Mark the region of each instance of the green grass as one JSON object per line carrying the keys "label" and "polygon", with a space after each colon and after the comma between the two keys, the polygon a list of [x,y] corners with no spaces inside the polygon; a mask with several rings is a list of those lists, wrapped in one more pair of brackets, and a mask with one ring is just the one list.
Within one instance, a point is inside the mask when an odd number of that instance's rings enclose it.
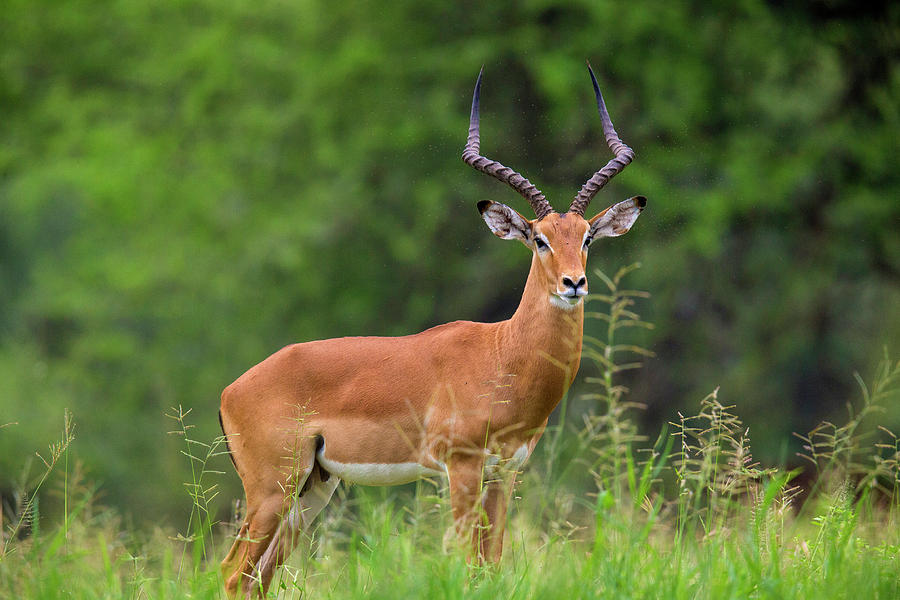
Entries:
{"label": "green grass", "polygon": [[[784,478],[771,478],[756,501],[729,508],[709,532],[699,517],[689,521],[686,532],[679,533],[677,516],[685,500],[674,500],[657,513],[616,503],[608,494],[594,497],[593,522],[549,522],[567,515],[549,514],[546,522],[535,522],[532,509],[541,502],[526,497],[543,493],[538,477],[528,477],[519,490],[524,498],[513,515],[503,563],[496,572],[471,570],[460,553],[444,547],[444,529],[449,523],[446,502],[425,482],[412,494],[354,489],[325,515],[318,541],[308,559],[297,553],[272,588],[287,597],[364,598],[640,598],[896,598],[900,593],[897,514],[865,494],[857,500],[845,485],[820,495],[807,518],[795,519],[793,511],[778,502]],[[15,543],[0,564],[0,596],[13,598],[221,598],[215,562],[195,562],[190,553],[182,560],[184,543],[172,538],[173,532],[139,533],[125,529],[120,519],[81,498],[79,513],[71,516],[67,541],[61,537],[61,527]]]}
{"label": "green grass", "polygon": [[[702,400],[695,415],[680,415],[653,440],[642,439],[631,419],[634,410],[616,376],[646,350],[620,342],[629,327],[645,327],[633,307],[642,294],[619,289],[625,271],[605,280],[610,292],[597,298],[608,310],[594,315],[610,323],[605,340],[587,340],[585,356],[599,365],[593,392],[562,407],[564,426],[549,430],[520,480],[511,514],[503,561],[497,569],[475,569],[447,534],[451,515],[442,482],[423,482],[400,488],[341,487],[308,547],[297,551],[275,580],[269,595],[287,598],[497,598],[899,598],[900,590],[900,443],[894,434],[875,425],[880,408],[897,397],[900,364],[886,359],[870,386],[860,380],[862,397],[844,425],[823,424],[800,436],[815,484],[802,491],[791,482],[797,473],[764,467],[753,461],[747,429],[717,391]],[[218,562],[229,546],[235,523],[214,521],[225,502],[216,495],[217,473],[208,464],[222,449],[222,438],[206,443],[191,439],[188,411],[176,409],[171,414],[193,472],[184,499],[194,508],[183,532],[133,530],[119,516],[98,504],[94,490],[69,469],[68,453],[74,445],[72,423],[67,417],[61,442],[52,445],[42,472],[6,518],[0,553],[0,598],[223,598]],[[63,516],[50,522],[40,514],[41,485],[54,478],[63,497]]]}

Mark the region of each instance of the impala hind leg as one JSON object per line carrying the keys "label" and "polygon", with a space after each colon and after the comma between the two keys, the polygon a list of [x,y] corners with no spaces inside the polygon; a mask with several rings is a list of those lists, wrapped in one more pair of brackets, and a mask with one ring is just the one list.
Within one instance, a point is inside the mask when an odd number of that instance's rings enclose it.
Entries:
{"label": "impala hind leg", "polygon": [[282,565],[311,525],[317,515],[329,501],[340,481],[337,477],[331,476],[316,464],[306,469],[302,476],[303,483],[298,485],[301,491],[295,497],[291,492],[287,497],[280,486],[261,502],[251,502],[248,495],[248,509],[245,521],[229,554],[222,563],[222,570],[225,580],[226,594],[230,599],[239,595],[250,598],[255,593],[264,596],[277,568]]}
{"label": "impala hind leg", "polygon": [[263,590],[267,590],[276,569],[282,565],[302,539],[307,539],[314,519],[330,500],[340,481],[337,477],[332,476],[316,465],[299,495],[287,515],[283,518],[276,531],[269,546],[259,561],[257,569]]}
{"label": "impala hind leg", "polygon": [[283,518],[285,503],[284,493],[277,487],[273,492],[262,498],[247,499],[247,515],[231,549],[221,566],[228,598],[237,598],[239,593],[244,597],[250,597],[255,589],[263,596],[263,583],[256,571],[256,566],[270,544]]}
{"label": "impala hind leg", "polygon": [[[278,533],[281,523],[288,514],[293,502],[296,490],[302,489],[314,466],[315,440],[310,439],[308,443],[302,444],[290,468],[270,467],[260,471],[238,470],[242,475],[247,503],[246,516],[230,552],[222,562],[221,566],[227,596],[234,599],[240,591],[247,597],[255,590],[262,592],[269,582],[260,576],[260,571],[257,567]],[[241,466],[253,458],[239,453],[235,464]]]}

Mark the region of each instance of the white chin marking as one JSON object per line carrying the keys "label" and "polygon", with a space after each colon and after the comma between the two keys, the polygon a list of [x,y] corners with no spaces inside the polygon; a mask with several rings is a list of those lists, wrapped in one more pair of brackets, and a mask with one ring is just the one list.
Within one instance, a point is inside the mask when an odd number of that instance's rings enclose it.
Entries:
{"label": "white chin marking", "polygon": [[582,300],[581,296],[571,299],[563,298],[556,294],[550,294],[550,303],[555,306],[564,310],[570,311],[579,306]]}
{"label": "white chin marking", "polygon": [[345,481],[362,485],[383,486],[404,484],[425,477],[442,475],[443,472],[425,467],[415,462],[393,463],[343,463],[330,460],[320,453],[317,458],[324,469],[333,475]]}

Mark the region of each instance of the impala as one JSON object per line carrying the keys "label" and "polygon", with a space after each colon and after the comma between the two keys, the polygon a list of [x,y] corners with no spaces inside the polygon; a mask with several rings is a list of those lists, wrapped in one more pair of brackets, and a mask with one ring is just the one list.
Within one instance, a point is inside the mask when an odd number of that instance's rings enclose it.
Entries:
{"label": "impala", "polygon": [[366,485],[398,485],[423,477],[447,475],[456,533],[470,538],[474,560],[494,562],[500,559],[508,504],[517,471],[533,451],[552,413],[578,372],[583,336],[583,298],[588,292],[585,270],[588,248],[596,239],[626,234],[647,202],[641,195],[615,204],[586,221],[584,211],[595,194],[633,159],[633,151],[620,140],[613,127],[593,72],[589,68],[606,142],[616,156],[586,182],[566,213],[555,213],[543,194],[522,175],[480,154],[479,102],[482,73],[475,84],[464,162],[505,183],[527,199],[537,216],[531,221],[504,204],[486,200],[477,204],[482,217],[495,236],[523,243],[532,253],[531,267],[518,308],[510,319],[499,323],[452,322],[406,337],[349,337],[288,345],[249,370],[223,391],[219,418],[246,495],[246,515],[235,541],[222,566],[228,596],[264,594],[276,569],[288,557],[299,537],[330,499],[340,480]]}

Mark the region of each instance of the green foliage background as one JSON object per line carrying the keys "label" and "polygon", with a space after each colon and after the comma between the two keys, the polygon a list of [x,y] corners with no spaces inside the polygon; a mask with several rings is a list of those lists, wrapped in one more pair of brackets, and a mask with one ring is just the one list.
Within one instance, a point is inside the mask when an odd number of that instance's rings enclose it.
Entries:
{"label": "green foliage background", "polygon": [[145,520],[183,508],[184,464],[163,413],[172,405],[192,406],[204,428],[197,437],[215,435],[218,393],[247,368],[284,344],[323,337],[408,334],[450,319],[499,320],[511,314],[523,285],[529,258],[519,245],[500,243],[485,230],[473,205],[483,198],[508,203],[527,215],[527,204],[511,190],[460,162],[474,77],[483,63],[482,151],[524,173],[563,211],[581,184],[608,159],[583,59],[593,61],[619,134],[637,151],[638,159],[597,197],[589,212],[640,192],[650,206],[629,236],[592,248],[591,264],[613,271],[618,264],[642,261],[636,284],[654,294],[644,315],[658,326],[639,341],[657,354],[632,382],[632,399],[647,403],[651,429],[720,384],[751,427],[758,456],[791,461],[790,432],[805,431],[852,395],[852,371],[870,372],[886,344],[895,350],[900,336],[900,5],[833,1],[773,3],[751,0],[729,3],[528,0],[512,3],[394,1],[383,3],[196,1],[161,3],[8,0],[0,18],[0,423],[18,422],[0,430],[0,494],[9,492],[26,456],[59,431],[64,406],[78,421],[76,456],[103,488],[106,500]]}

